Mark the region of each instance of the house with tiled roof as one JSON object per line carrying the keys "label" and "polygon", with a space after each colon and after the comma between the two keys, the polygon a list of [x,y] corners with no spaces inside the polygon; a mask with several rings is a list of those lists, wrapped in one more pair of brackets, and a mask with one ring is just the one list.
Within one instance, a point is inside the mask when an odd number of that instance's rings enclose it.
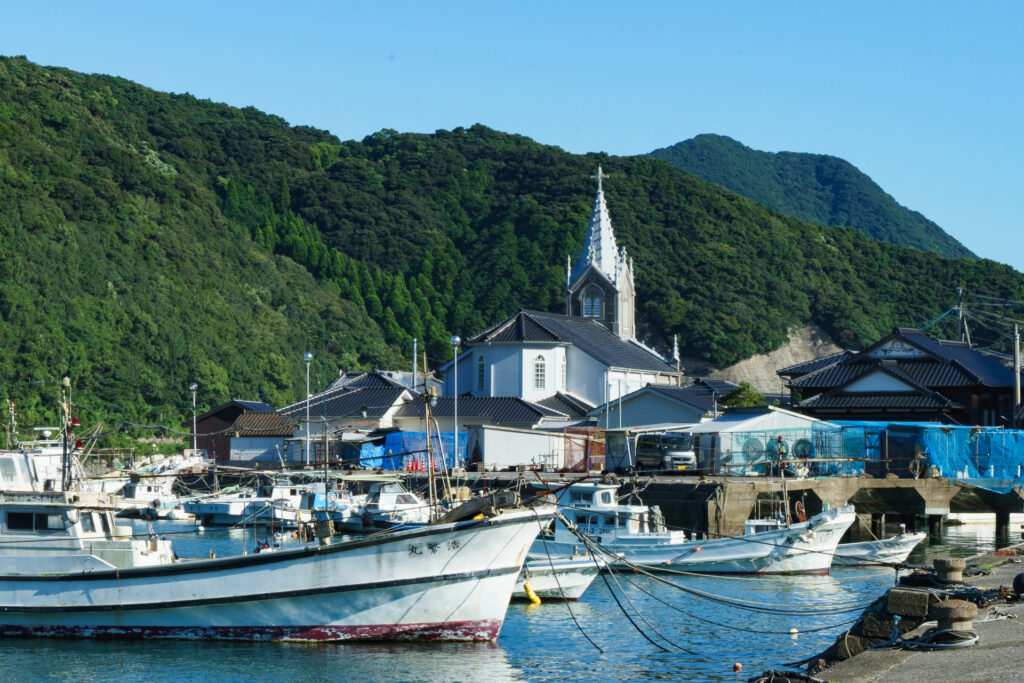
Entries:
{"label": "house with tiled roof", "polygon": [[[227,463],[231,458],[231,440],[234,425],[243,415],[252,414],[269,415],[274,413],[274,408],[262,402],[236,399],[215,407],[195,417],[196,434],[196,448],[204,451],[218,462]],[[194,423],[191,419],[182,424],[185,430],[191,432]]]}
{"label": "house with tiled roof", "polygon": [[841,420],[928,421],[966,425],[1008,426],[1012,413],[1013,370],[974,349],[966,342],[931,339],[915,328],[895,328],[891,334],[861,352],[846,352],[779,370],[778,374],[787,380],[794,409],[822,419]]}
{"label": "house with tiled roof", "polygon": [[[287,442],[287,457],[289,461],[314,463],[323,460],[323,433],[326,428],[332,450],[340,434],[360,432],[365,434],[394,428],[394,416],[401,407],[413,400],[416,394],[404,385],[378,372],[368,372],[340,376],[323,391],[310,396],[309,401],[300,401],[280,409],[278,413],[293,426],[293,436]],[[332,453],[330,459],[335,460],[338,454]],[[309,441],[309,454],[304,452]]]}

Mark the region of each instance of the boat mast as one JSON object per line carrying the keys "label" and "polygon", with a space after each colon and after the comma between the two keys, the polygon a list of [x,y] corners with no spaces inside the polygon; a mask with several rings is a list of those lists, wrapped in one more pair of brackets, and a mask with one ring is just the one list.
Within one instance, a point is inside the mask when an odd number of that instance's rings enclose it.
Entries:
{"label": "boat mast", "polygon": [[63,375],[62,380],[61,400],[62,416],[62,449],[61,472],[61,490],[66,491],[70,490],[68,453],[68,445],[70,425],[70,411],[71,381],[69,375]]}

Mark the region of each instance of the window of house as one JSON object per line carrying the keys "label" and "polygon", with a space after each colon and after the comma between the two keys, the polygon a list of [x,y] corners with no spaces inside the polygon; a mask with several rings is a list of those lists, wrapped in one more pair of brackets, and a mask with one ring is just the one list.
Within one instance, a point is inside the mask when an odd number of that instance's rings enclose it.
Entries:
{"label": "window of house", "polygon": [[546,383],[546,361],[542,355],[538,355],[534,362],[534,389],[545,389]]}
{"label": "window of house", "polygon": [[485,363],[483,355],[478,356],[477,371],[477,387],[478,391],[484,391],[485,387]]}

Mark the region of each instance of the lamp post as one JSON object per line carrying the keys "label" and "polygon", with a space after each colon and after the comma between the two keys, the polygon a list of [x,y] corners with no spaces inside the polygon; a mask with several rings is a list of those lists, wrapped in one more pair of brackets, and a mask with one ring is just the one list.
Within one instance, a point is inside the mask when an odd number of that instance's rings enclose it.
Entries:
{"label": "lamp post", "polygon": [[458,385],[458,375],[457,371],[458,363],[457,359],[458,351],[458,347],[461,342],[460,336],[454,335],[450,339],[453,350],[454,378],[454,406],[453,410],[454,434],[454,449],[453,461],[456,465],[460,465],[458,446],[458,419],[457,406],[459,386]]}
{"label": "lamp post", "polygon": [[189,386],[192,396],[193,420],[192,456],[194,458],[197,453],[197,402],[196,397],[198,386],[197,382],[192,382]]}
{"label": "lamp post", "polygon": [[303,356],[306,364],[306,407],[305,426],[305,460],[307,465],[310,464],[310,428],[309,405],[310,393],[309,389],[310,377],[310,364],[313,358],[313,354],[307,351]]}

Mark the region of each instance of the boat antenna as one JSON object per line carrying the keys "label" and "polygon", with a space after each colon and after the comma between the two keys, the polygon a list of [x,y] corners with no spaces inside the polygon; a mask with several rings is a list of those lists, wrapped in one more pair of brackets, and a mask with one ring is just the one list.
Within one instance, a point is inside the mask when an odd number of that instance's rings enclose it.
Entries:
{"label": "boat antenna", "polygon": [[6,442],[6,448],[11,449],[12,439],[17,446],[16,422],[15,411],[15,401],[8,400],[9,423],[7,427]]}

